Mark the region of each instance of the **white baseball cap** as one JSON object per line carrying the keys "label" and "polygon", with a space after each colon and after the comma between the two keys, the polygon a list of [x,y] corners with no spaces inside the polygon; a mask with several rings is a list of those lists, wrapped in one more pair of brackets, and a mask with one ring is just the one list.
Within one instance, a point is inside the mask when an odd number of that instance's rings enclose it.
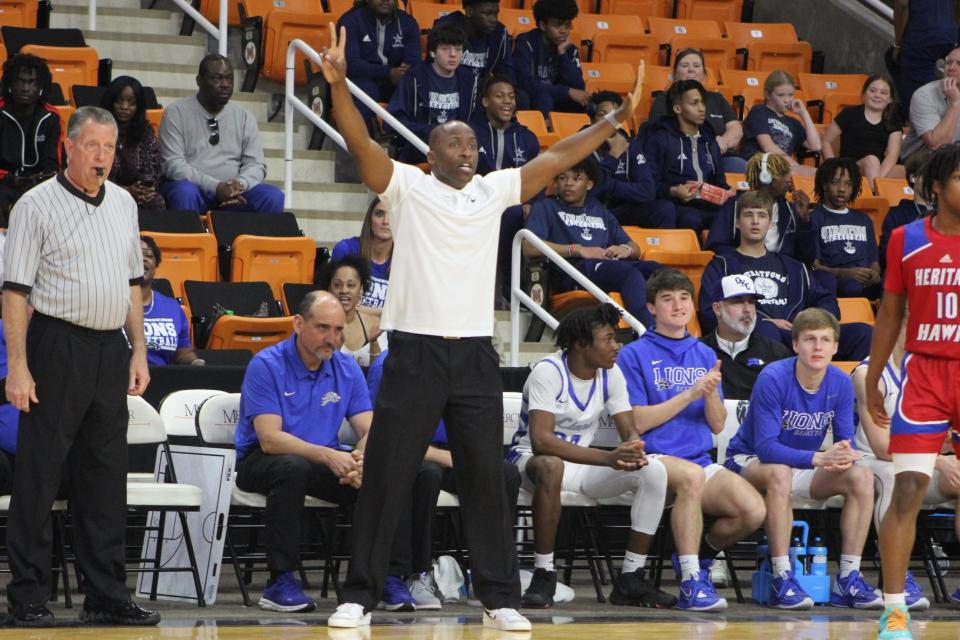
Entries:
{"label": "white baseball cap", "polygon": [[732,298],[747,296],[751,296],[755,298],[760,298],[755,289],[754,284],[751,278],[745,275],[738,274],[723,277],[721,281],[721,300],[728,300]]}

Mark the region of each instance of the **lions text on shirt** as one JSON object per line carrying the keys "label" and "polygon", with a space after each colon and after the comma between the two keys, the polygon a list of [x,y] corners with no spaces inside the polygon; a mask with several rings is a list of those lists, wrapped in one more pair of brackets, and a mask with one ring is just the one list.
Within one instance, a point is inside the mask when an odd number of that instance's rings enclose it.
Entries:
{"label": "lions text on shirt", "polygon": [[380,198],[390,211],[394,244],[389,291],[381,321],[381,328],[430,335],[465,337],[493,335],[495,276],[501,214],[506,208],[520,204],[521,169],[506,169],[492,172],[484,176],[475,175],[465,187],[457,190],[415,167],[394,161],[391,181]]}
{"label": "lions text on shirt", "polygon": [[429,93],[430,124],[442,124],[455,117],[458,111],[460,98],[456,76],[448,78],[433,74],[432,81],[432,88]]}
{"label": "lions text on shirt", "polygon": [[[663,403],[690,388],[713,367],[718,358],[712,349],[688,334],[680,339],[670,338],[648,330],[637,340],[625,346],[618,355],[618,363],[627,381],[630,405],[645,406]],[[713,446],[712,434],[705,416],[705,400],[701,398],[690,404],[667,422],[642,434],[647,452],[665,454],[686,459],[705,467],[712,463],[709,453]]]}
{"label": "lions text on shirt", "polygon": [[529,411],[534,410],[547,411],[555,416],[554,435],[561,440],[583,447],[590,445],[602,423],[614,415],[632,410],[628,399],[626,382],[622,373],[616,365],[610,370],[598,369],[591,380],[582,380],[572,375],[568,369],[565,354],[558,352],[540,361],[531,372],[524,386],[520,414],[520,425],[514,436],[507,458],[512,463],[525,454],[533,453],[529,431]]}
{"label": "lions text on shirt", "polygon": [[754,284],[755,289],[760,298],[757,302],[758,309],[773,318],[784,318],[789,299],[788,286],[788,280],[783,268],[783,264],[773,252],[767,252],[764,256],[755,257],[738,254],[737,257],[743,268],[743,274],[751,278]]}
{"label": "lions text on shirt", "polygon": [[191,345],[189,334],[189,327],[183,310],[178,301],[154,291],[152,303],[144,306],[144,331],[149,365],[165,365],[172,364],[177,349],[189,349]]}
{"label": "lions text on shirt", "polygon": [[878,260],[878,250],[873,223],[867,215],[861,211],[845,209],[841,211],[833,210],[820,205],[815,208],[811,215],[812,227],[817,230],[817,242],[815,246],[815,255],[822,264],[831,267],[866,267]]}

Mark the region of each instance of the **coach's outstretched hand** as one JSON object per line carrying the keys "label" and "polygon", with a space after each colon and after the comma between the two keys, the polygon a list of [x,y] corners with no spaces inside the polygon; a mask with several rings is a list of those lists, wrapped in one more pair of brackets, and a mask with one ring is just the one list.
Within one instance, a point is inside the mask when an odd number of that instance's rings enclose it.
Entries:
{"label": "coach's outstretched hand", "polygon": [[625,101],[622,104],[614,113],[615,117],[619,122],[623,122],[629,119],[635,112],[641,101],[643,86],[645,79],[645,63],[642,59],[638,66],[637,75],[633,89],[628,94]]}
{"label": "coach's outstretched hand", "polygon": [[331,46],[323,48],[321,55],[321,70],[328,83],[332,85],[342,82],[346,79],[346,70],[347,66],[345,56],[346,31],[344,26],[339,29],[339,38],[335,24],[331,22],[329,25]]}

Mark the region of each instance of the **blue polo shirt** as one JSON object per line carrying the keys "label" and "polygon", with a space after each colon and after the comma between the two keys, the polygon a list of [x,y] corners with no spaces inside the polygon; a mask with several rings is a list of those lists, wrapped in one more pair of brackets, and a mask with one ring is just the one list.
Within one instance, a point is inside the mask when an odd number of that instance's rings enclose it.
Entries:
{"label": "blue polo shirt", "polygon": [[296,350],[296,335],[257,354],[247,367],[241,390],[240,419],[235,435],[235,445],[238,460],[244,458],[249,451],[259,445],[253,422],[256,416],[266,414],[280,415],[282,419],[282,430],[312,444],[334,448],[339,447],[338,432],[343,420],[372,409],[364,376],[360,368],[351,357],[337,352],[316,371],[308,371]]}

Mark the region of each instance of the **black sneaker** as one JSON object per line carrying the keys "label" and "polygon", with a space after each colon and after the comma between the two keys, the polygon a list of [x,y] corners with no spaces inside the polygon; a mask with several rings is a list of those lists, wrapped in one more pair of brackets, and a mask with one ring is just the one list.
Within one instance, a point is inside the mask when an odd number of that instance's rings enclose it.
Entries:
{"label": "black sneaker", "polygon": [[142,608],[131,600],[92,601],[88,598],[84,603],[79,618],[81,623],[89,625],[151,626],[157,625],[160,621],[161,616],[158,612]]}
{"label": "black sneaker", "polygon": [[622,572],[614,581],[614,587],[609,599],[611,604],[626,606],[638,606],[656,608],[673,608],[678,602],[676,597],[657,589],[645,579],[642,568],[632,572]]}
{"label": "black sneaker", "polygon": [[556,588],[556,571],[547,571],[541,568],[537,568],[534,572],[529,585],[522,597],[522,606],[525,608],[547,608],[552,606]]}
{"label": "black sneaker", "polygon": [[55,619],[53,614],[45,605],[35,605],[29,604],[9,603],[8,608],[8,624],[18,627],[51,627],[55,626]]}

